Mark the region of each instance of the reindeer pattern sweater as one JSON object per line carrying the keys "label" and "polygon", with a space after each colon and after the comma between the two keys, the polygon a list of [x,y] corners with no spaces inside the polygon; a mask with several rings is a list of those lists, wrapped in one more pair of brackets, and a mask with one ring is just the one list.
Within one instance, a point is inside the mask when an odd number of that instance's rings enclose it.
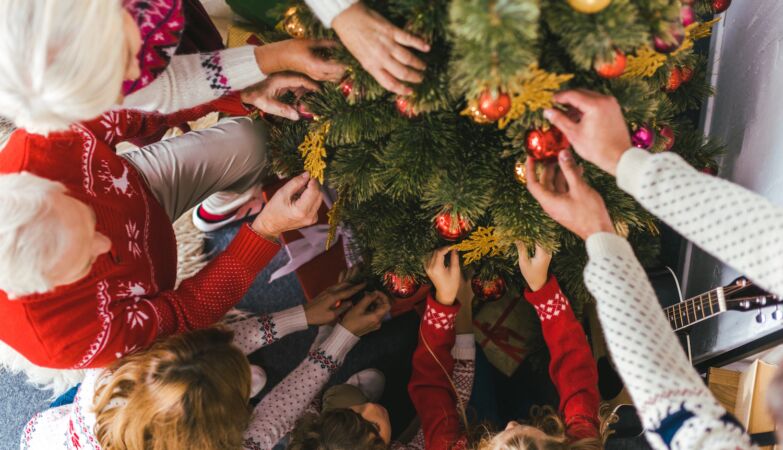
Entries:
{"label": "reindeer pattern sweater", "polygon": [[[244,450],[271,449],[291,429],[306,407],[321,390],[333,373],[340,367],[346,355],[358,341],[357,337],[338,324],[322,341],[316,341],[304,361],[268,393],[255,408],[245,436]],[[26,426],[21,441],[21,450],[101,450],[94,433],[96,416],[92,409],[95,393],[102,371],[96,369],[89,371],[78,391],[73,404],[47,410],[33,417]],[[247,354],[274,343],[291,333],[307,329],[307,323],[303,307],[299,306],[269,315],[241,315],[227,318],[225,325],[235,331],[234,344]]]}

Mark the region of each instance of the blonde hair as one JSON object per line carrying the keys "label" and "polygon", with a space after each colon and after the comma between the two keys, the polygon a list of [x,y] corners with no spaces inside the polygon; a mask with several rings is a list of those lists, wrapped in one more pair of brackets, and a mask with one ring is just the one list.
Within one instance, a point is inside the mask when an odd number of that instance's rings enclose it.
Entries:
{"label": "blonde hair", "polygon": [[605,441],[611,433],[608,425],[616,421],[616,416],[610,413],[606,407],[602,407],[599,437],[593,438],[586,438],[571,442],[566,435],[566,427],[562,419],[550,406],[538,407],[534,406],[531,410],[531,421],[529,425],[543,431],[548,437],[541,439],[522,432],[513,433],[509,435],[501,434],[486,433],[476,446],[476,450],[600,450],[604,448]]}
{"label": "blonde hair", "polygon": [[57,194],[65,193],[66,189],[62,184],[25,172],[0,175],[0,215],[3,219],[0,223],[0,289],[6,292],[10,298],[51,291],[53,284],[47,275],[59,260],[70,237],[69,232],[58,225],[57,204]]}
{"label": "blonde hair", "polygon": [[170,337],[153,345],[149,350],[131,355],[117,362],[103,373],[98,382],[94,405],[97,419],[95,433],[103,450],[170,450],[186,448],[190,450],[235,449],[241,448],[244,434],[251,416],[249,401],[251,377],[249,364],[244,354],[232,344],[233,332],[213,328]]}
{"label": "blonde hair", "polygon": [[127,50],[122,2],[118,0],[0,0],[0,112],[18,126],[34,133],[45,134],[66,129],[73,123],[95,118],[113,106],[119,97],[126,68]]}

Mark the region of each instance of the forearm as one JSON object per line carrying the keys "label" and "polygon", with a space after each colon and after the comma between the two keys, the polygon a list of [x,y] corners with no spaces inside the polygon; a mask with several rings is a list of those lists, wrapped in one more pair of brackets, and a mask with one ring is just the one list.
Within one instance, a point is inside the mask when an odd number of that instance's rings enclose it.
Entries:
{"label": "forearm", "polygon": [[783,294],[783,209],[774,205],[759,195],[728,181],[696,171],[677,155],[668,152],[654,155],[639,149],[632,149],[625,152],[617,167],[617,179],[619,187],[631,194],[643,206],[687,239],[757,283],[763,288],[778,295]]}
{"label": "forearm", "polygon": [[475,370],[475,336],[471,333],[457,335],[455,343],[452,349],[451,354],[454,359],[453,377],[455,385],[457,389],[457,398],[462,406],[466,407],[471,395],[473,385]]}
{"label": "forearm", "polygon": [[209,102],[230,92],[241,90],[263,81],[267,76],[261,72],[257,59],[254,46],[244,46],[212,53],[174,56],[164,72],[155,80],[146,87],[126,97],[122,103],[123,108],[170,113]]}
{"label": "forearm", "polygon": [[310,352],[304,361],[269,393],[256,407],[252,420],[245,435],[245,449],[271,449],[284,436],[289,432],[311,402],[343,362],[346,355],[358,341],[357,337],[338,324],[331,335],[319,346]]}
{"label": "forearm", "polygon": [[303,306],[298,306],[270,314],[252,315],[233,320],[226,320],[223,324],[234,331],[234,344],[246,354],[250,354],[263,347],[278,341],[289,334],[307,329],[308,325]]}
{"label": "forearm", "polygon": [[713,397],[687,359],[660,307],[650,282],[627,241],[615,234],[599,233],[589,237],[586,243],[589,259],[585,272],[585,283],[597,302],[599,320],[615,365],[627,388],[641,417],[651,443],[657,448],[714,448],[704,444],[719,436],[723,441],[732,443],[732,448],[746,448],[748,438],[726,418],[726,412]]}
{"label": "forearm", "polygon": [[326,27],[331,27],[333,20],[336,17],[346,9],[359,1],[360,0],[306,0],[307,5]]}

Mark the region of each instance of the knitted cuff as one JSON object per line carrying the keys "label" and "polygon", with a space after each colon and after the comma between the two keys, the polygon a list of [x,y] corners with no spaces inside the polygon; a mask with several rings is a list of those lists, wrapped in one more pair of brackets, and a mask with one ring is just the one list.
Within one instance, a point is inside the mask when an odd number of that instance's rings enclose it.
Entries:
{"label": "knitted cuff", "polygon": [[219,51],[223,66],[223,72],[228,79],[228,83],[232,90],[236,91],[241,90],[261,82],[267,77],[260,69],[255,54],[255,46],[244,46]]}
{"label": "knitted cuff", "polygon": [[307,3],[310,8],[326,27],[330,28],[335,17],[336,17],[346,9],[359,1],[357,0],[307,0]]}
{"label": "knitted cuff", "polygon": [[475,337],[471,332],[466,334],[458,334],[456,337],[456,341],[451,353],[455,360],[468,360],[472,361],[475,360]]}
{"label": "knitted cuff", "polygon": [[453,305],[447,306],[440,303],[430,294],[428,298],[425,312],[422,318],[421,326],[426,326],[435,331],[450,331],[454,329],[457,315],[460,309],[459,301],[455,301]]}
{"label": "knitted cuff", "polygon": [[327,355],[333,357],[340,365],[347,354],[359,341],[359,337],[354,335],[340,324],[337,324],[331,334],[320,346],[320,349]]}
{"label": "knitted cuff", "polygon": [[308,325],[304,309],[302,305],[271,314],[271,318],[275,325],[279,335],[284,336],[299,331],[306,330]]}
{"label": "knitted cuff", "polygon": [[647,161],[655,155],[644,150],[634,147],[624,152],[619,161],[616,169],[617,185],[623,190],[633,196],[637,196],[640,192],[640,185],[643,180],[643,175]]}
{"label": "knitted cuff", "polygon": [[624,238],[612,233],[601,232],[591,235],[586,241],[586,248],[589,259],[596,259],[608,256],[623,256],[635,259],[635,255],[628,241]]}
{"label": "knitted cuff", "polygon": [[545,303],[553,298],[562,291],[556,279],[553,275],[550,275],[545,285],[536,291],[532,291],[528,288],[525,289],[524,296],[528,302],[535,306]]}
{"label": "knitted cuff", "polygon": [[245,224],[240,229],[238,233],[226,249],[224,253],[233,255],[236,258],[253,274],[260,272],[279,251],[280,246],[265,239],[251,229],[250,224]]}

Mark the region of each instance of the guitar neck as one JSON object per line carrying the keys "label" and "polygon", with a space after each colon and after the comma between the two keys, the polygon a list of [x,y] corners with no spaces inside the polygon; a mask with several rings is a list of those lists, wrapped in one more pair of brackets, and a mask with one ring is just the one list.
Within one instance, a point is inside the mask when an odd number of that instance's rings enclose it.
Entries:
{"label": "guitar neck", "polygon": [[715,316],[726,311],[726,304],[724,288],[720,287],[711,291],[683,301],[674,305],[664,308],[665,313],[673,330],[678,331],[688,327],[696,323]]}

